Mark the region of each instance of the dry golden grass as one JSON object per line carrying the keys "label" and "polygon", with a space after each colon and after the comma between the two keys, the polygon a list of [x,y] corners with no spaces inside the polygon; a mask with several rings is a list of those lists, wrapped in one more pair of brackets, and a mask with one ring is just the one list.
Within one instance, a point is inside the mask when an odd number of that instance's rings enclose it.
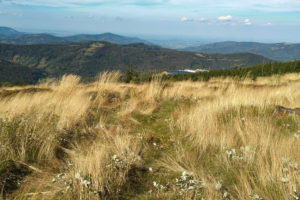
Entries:
{"label": "dry golden grass", "polygon": [[22,178],[20,188],[7,196],[12,199],[202,199],[298,199],[300,194],[300,179],[297,165],[300,161],[300,116],[287,114],[273,115],[274,110],[277,105],[293,108],[300,107],[300,74],[292,74],[263,78],[255,80],[213,79],[208,82],[176,82],[164,83],[158,78],[152,82],[139,85],[118,83],[119,73],[106,72],[101,74],[96,82],[88,84],[82,84],[79,77],[70,75],[56,81],[50,80],[42,84],[34,86],[7,88],[0,88],[0,161],[9,160],[24,163],[34,169],[31,175]]}

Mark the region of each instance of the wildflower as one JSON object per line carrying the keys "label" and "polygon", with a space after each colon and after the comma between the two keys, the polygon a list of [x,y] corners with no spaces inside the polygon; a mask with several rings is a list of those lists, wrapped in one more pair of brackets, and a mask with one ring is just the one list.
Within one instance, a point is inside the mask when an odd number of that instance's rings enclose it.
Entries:
{"label": "wildflower", "polygon": [[156,181],[153,181],[153,186],[155,187],[159,186],[158,185]]}
{"label": "wildflower", "polygon": [[284,168],[282,169],[283,173],[288,173],[288,169],[286,168]]}
{"label": "wildflower", "polygon": [[193,190],[195,188],[193,186],[189,186],[188,189],[189,190]]}
{"label": "wildflower", "polygon": [[117,155],[113,155],[112,158],[114,160],[118,159],[117,158]]}
{"label": "wildflower", "polygon": [[263,200],[263,198],[261,198],[258,194],[254,194],[252,197],[253,199],[258,200]]}
{"label": "wildflower", "polygon": [[297,163],[293,164],[291,163],[289,166],[295,170],[297,171],[298,169],[298,164]]}
{"label": "wildflower", "polygon": [[187,178],[186,174],[187,174],[185,170],[182,174],[181,178],[183,178],[181,179],[185,181]]}
{"label": "wildflower", "polygon": [[73,166],[73,164],[69,161],[67,161],[68,166]]}
{"label": "wildflower", "polygon": [[153,172],[153,170],[150,166],[149,171],[152,172]]}
{"label": "wildflower", "polygon": [[190,184],[197,184],[199,182],[196,180],[190,180],[190,182],[189,180]]}
{"label": "wildflower", "polygon": [[248,146],[246,146],[244,150],[246,152],[250,152],[250,147]]}
{"label": "wildflower", "polygon": [[281,159],[283,164],[286,164],[291,161],[291,158],[282,157]]}
{"label": "wildflower", "polygon": [[236,154],[236,151],[237,150],[233,149],[231,150],[233,154]]}
{"label": "wildflower", "polygon": [[281,182],[284,183],[288,183],[289,182],[289,178],[287,177],[281,177]]}
{"label": "wildflower", "polygon": [[228,150],[225,151],[225,152],[229,158],[232,154],[232,151]]}
{"label": "wildflower", "polygon": [[70,188],[69,184],[66,188],[66,190],[67,192]]}
{"label": "wildflower", "polygon": [[223,198],[227,198],[229,196],[228,193],[229,192],[224,192],[223,197]]}
{"label": "wildflower", "polygon": [[55,183],[56,182],[56,178],[53,178],[52,181],[52,183]]}
{"label": "wildflower", "polygon": [[222,184],[219,182],[218,181],[215,185],[215,189],[218,190],[220,190],[222,188]]}
{"label": "wildflower", "polygon": [[76,173],[75,176],[76,179],[81,179],[80,173]]}
{"label": "wildflower", "polygon": [[90,182],[86,180],[85,180],[80,183],[86,187],[88,187],[90,184]]}

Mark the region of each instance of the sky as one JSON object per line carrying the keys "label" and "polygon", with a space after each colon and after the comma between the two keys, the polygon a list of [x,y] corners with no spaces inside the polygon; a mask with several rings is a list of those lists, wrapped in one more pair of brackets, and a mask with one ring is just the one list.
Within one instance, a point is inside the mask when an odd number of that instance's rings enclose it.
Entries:
{"label": "sky", "polygon": [[67,35],[79,33],[89,33],[93,34],[109,32],[131,36],[135,36],[163,38],[192,38],[202,40],[223,40],[246,41],[273,42],[300,42],[300,0],[0,0],[0,26],[6,26],[14,28],[21,31],[30,32],[49,32],[63,35]]}

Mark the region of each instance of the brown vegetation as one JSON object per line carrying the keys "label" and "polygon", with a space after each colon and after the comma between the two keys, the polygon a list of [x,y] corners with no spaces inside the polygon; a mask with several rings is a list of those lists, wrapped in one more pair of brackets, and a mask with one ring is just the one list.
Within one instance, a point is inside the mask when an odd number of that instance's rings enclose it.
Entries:
{"label": "brown vegetation", "polygon": [[300,183],[298,168],[300,161],[300,116],[286,113],[274,116],[274,111],[278,105],[290,108],[300,107],[300,74],[294,74],[265,78],[259,78],[254,82],[250,80],[239,81],[232,79],[212,79],[208,82],[161,82],[158,77],[151,82],[139,85],[118,83],[119,73],[103,73],[95,83],[81,84],[78,76],[65,76],[59,81],[46,82],[36,86],[5,88],[0,89],[0,167],[6,162],[22,163],[31,172],[16,180],[20,181],[18,189],[11,191],[0,182],[0,195],[9,199],[227,199],[299,199]]}

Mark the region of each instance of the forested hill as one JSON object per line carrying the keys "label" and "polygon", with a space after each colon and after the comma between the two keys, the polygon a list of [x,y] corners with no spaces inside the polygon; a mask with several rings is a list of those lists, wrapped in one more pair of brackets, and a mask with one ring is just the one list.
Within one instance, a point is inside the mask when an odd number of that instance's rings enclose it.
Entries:
{"label": "forested hill", "polygon": [[5,83],[24,84],[32,84],[36,83],[39,79],[46,77],[47,75],[46,73],[40,70],[34,69],[24,66],[10,62],[0,59],[0,86]]}
{"label": "forested hill", "polygon": [[141,44],[118,45],[105,42],[86,42],[88,43],[65,44],[56,44],[22,45],[0,44],[0,58],[29,67],[33,69],[38,69],[46,71],[51,76],[59,76],[68,73],[76,74],[86,78],[93,77],[98,73],[105,70],[115,70],[126,71],[130,64],[137,70],[142,71],[155,71],[160,72],[165,70],[178,69],[195,69],[199,68],[214,69],[225,69],[235,67],[243,67],[263,63],[267,63],[272,61],[264,57],[249,53],[233,54],[224,55],[218,54],[204,54],[189,52],[185,52],[179,51]]}

